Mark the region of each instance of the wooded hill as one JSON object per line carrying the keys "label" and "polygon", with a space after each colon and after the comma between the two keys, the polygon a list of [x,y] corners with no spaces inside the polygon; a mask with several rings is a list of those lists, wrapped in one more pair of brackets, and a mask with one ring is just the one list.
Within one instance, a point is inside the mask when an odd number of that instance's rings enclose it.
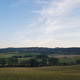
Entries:
{"label": "wooded hill", "polygon": [[32,52],[44,54],[80,54],[80,47],[66,48],[51,48],[37,47],[28,47],[24,48],[6,48],[0,49],[0,53],[23,53],[28,52],[32,53]]}

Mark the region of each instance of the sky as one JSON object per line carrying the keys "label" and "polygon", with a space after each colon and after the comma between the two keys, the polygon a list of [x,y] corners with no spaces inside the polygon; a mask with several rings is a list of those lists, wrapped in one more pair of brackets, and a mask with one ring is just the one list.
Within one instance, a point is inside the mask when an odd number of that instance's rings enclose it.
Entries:
{"label": "sky", "polygon": [[57,47],[80,47],[80,0],[0,0],[0,48],[13,47],[48,47],[52,48]]}

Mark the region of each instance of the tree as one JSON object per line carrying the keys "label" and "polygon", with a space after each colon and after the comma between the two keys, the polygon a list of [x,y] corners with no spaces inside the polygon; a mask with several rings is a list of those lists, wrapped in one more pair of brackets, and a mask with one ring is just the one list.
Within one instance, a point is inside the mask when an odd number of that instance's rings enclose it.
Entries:
{"label": "tree", "polygon": [[13,65],[16,66],[17,66],[18,62],[18,59],[17,58],[13,58]]}
{"label": "tree", "polygon": [[35,59],[30,59],[29,62],[30,67],[37,67],[38,65],[38,61]]}
{"label": "tree", "polygon": [[24,65],[25,67],[26,62],[27,61],[20,61],[19,66],[23,67]]}
{"label": "tree", "polygon": [[49,57],[47,55],[39,54],[41,55],[37,55],[36,58],[39,59],[47,59]]}
{"label": "tree", "polygon": [[47,59],[42,59],[42,65],[45,66],[47,65]]}
{"label": "tree", "polygon": [[30,66],[29,61],[28,59],[26,62],[25,60],[25,66],[29,67]]}
{"label": "tree", "polygon": [[7,61],[7,65],[10,66],[17,66],[18,62],[18,59],[16,58],[8,58]]}
{"label": "tree", "polygon": [[76,64],[80,64],[80,60],[76,60]]}
{"label": "tree", "polygon": [[48,61],[49,65],[57,65],[59,61],[59,59],[57,58],[49,58]]}
{"label": "tree", "polygon": [[0,63],[3,67],[6,63],[6,60],[4,58],[0,58]]}
{"label": "tree", "polygon": [[24,67],[22,66],[29,67],[29,60],[25,61],[20,61],[19,66]]}
{"label": "tree", "polygon": [[7,65],[9,66],[13,66],[13,58],[8,58],[7,61]]}

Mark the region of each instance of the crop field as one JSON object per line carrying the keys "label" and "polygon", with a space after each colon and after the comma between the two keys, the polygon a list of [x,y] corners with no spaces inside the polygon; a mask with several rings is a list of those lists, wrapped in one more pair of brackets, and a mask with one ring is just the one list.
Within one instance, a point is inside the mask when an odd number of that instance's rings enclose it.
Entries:
{"label": "crop field", "polygon": [[80,80],[80,65],[75,65],[77,66],[53,66],[41,67],[27,68],[26,67],[24,68],[20,67],[22,68],[18,67],[20,68],[13,67],[15,68],[12,68],[8,67],[10,68],[0,68],[0,80]]}

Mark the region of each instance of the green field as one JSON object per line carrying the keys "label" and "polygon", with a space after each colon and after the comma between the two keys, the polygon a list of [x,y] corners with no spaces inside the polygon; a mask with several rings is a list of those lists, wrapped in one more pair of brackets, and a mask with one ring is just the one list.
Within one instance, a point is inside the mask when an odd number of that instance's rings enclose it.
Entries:
{"label": "green field", "polygon": [[[19,62],[22,61],[28,60],[32,58],[36,57],[34,56],[41,54],[39,53],[12,53],[10,54],[0,54],[0,58],[11,58],[13,56],[18,56],[31,55],[35,57],[32,57],[28,57],[18,58]],[[75,63],[77,59],[80,59],[80,56],[75,57],[77,56],[73,57],[75,58],[65,58],[67,57],[61,58],[57,58],[59,59],[59,63]],[[48,55],[49,57],[60,56],[62,55],[58,55],[54,54],[55,55]]]}
{"label": "green field", "polygon": [[10,53],[12,54],[8,53],[10,54],[4,53],[6,54],[0,54],[0,58],[9,58],[13,56],[19,56],[30,55],[35,56],[41,54],[39,53]]}
{"label": "green field", "polygon": [[[71,66],[51,66],[37,67],[0,67],[0,80],[80,80],[80,65],[73,65]],[[40,54],[34,53],[20,53],[18,54],[0,54],[0,58],[9,58],[16,55],[16,56],[19,55],[17,56],[22,55],[35,55],[34,57]],[[74,64],[76,60],[79,59],[80,59],[80,56],[79,56],[72,58],[67,58],[65,57],[61,58],[57,58],[59,59],[59,63],[69,63],[74,62]],[[23,58],[18,58],[19,61],[23,61],[28,60],[31,58],[33,58],[33,57],[27,57]],[[55,55],[51,56],[54,57],[54,56]]]}
{"label": "green field", "polygon": [[21,67],[17,68],[16,67],[14,68],[0,68],[0,80],[80,80],[80,65],[75,65],[77,66],[54,66],[40,67],[28,68],[24,67],[26,68],[19,68]]}
{"label": "green field", "polygon": [[[77,61],[75,60],[80,60],[80,55],[78,56],[75,55],[75,57],[56,57],[59,59],[59,63],[75,63]],[[49,57],[59,56],[63,56],[59,54],[57,55],[53,54],[55,55],[49,55]],[[68,54],[68,56],[69,56],[69,55]],[[70,56],[71,56],[71,55],[70,54]],[[72,56],[73,56],[73,55],[72,54]]]}

